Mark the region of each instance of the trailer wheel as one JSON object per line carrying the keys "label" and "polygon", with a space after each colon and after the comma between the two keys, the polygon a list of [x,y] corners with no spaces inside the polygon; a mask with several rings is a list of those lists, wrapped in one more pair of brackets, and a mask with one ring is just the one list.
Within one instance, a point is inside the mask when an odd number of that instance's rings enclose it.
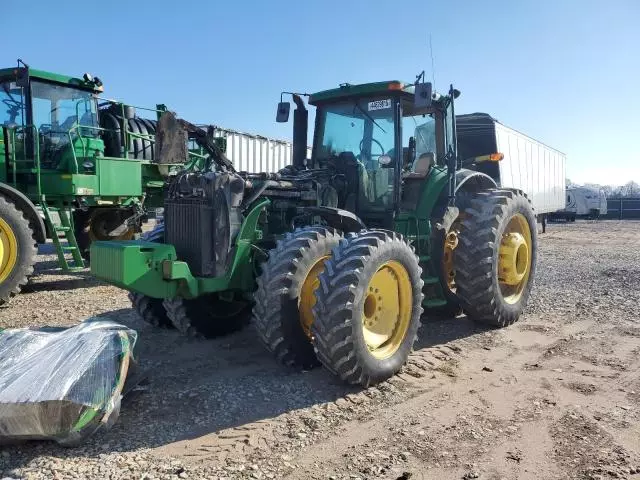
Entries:
{"label": "trailer wheel", "polygon": [[163,305],[172,324],[182,334],[197,338],[213,338],[226,335],[239,330],[248,324],[251,311],[250,304],[238,296],[227,300],[217,293],[213,293],[190,299],[176,298],[163,301]]}
{"label": "trailer wheel", "polygon": [[313,308],[316,301],[314,293],[318,286],[318,277],[324,268],[324,263],[331,255],[332,249],[338,245],[342,236],[335,229],[311,226],[297,229],[278,242],[275,248],[270,251],[268,260],[262,265],[262,273],[257,279],[258,288],[254,296],[253,324],[260,340],[279,362],[285,365],[306,368],[317,367],[318,363],[311,341],[311,327],[314,321]]}
{"label": "trailer wheel", "polygon": [[423,282],[418,259],[413,249],[398,233],[379,230],[370,230],[350,235],[341,241],[320,275],[320,286],[316,292],[317,302],[314,307],[315,320],[312,326],[313,342],[318,358],[326,368],[348,383],[367,387],[386,380],[398,372],[407,360],[416,340],[422,314]]}
{"label": "trailer wheel", "polygon": [[509,325],[518,320],[528,301],[535,275],[537,251],[537,226],[531,202],[523,192],[518,190],[492,189],[475,195],[465,213],[466,218],[462,221],[455,259],[457,294],[467,315],[474,320],[500,327]]}
{"label": "trailer wheel", "polygon": [[0,195],[0,304],[4,304],[12,297],[19,293],[22,287],[28,283],[28,277],[33,273],[37,251],[37,246],[33,231],[23,213],[17,209],[14,203]]}

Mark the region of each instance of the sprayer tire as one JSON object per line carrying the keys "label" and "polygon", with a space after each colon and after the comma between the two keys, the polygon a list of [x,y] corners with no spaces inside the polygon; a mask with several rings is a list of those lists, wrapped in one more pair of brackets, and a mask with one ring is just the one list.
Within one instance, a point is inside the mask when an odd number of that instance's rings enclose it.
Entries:
{"label": "sprayer tire", "polygon": [[0,266],[0,305],[5,303],[12,297],[18,294],[28,282],[29,276],[33,273],[37,252],[37,244],[32,230],[27,219],[11,200],[0,195],[0,237],[3,247],[2,262]]}

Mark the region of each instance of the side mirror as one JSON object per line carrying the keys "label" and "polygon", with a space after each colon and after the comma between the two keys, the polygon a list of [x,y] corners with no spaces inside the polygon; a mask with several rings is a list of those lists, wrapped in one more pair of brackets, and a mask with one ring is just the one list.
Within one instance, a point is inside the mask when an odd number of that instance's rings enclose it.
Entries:
{"label": "side mirror", "polygon": [[414,104],[414,108],[425,108],[430,106],[432,102],[432,85],[429,81],[425,83],[420,83],[415,85]]}
{"label": "side mirror", "polygon": [[276,122],[281,123],[285,123],[287,122],[289,118],[290,108],[290,103],[288,102],[279,102],[277,111]]}
{"label": "side mirror", "polygon": [[378,158],[378,162],[381,168],[391,168],[392,166],[392,157],[388,155],[382,155]]}

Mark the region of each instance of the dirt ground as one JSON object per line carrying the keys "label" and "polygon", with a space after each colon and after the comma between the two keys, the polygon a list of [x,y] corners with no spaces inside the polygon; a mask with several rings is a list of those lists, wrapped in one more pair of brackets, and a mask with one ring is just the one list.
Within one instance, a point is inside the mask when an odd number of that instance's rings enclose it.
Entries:
{"label": "dirt ground", "polygon": [[120,322],[139,331],[137,355],[150,377],[147,389],[124,401],[119,420],[110,431],[97,434],[84,446],[68,450],[46,441],[0,448],[0,477],[39,479],[176,479],[180,478],[329,479],[599,479],[640,477],[640,222],[603,221],[548,225],[547,233],[540,236],[537,280],[527,314],[516,324],[501,331],[482,327],[465,318],[433,320],[425,317],[419,342],[402,374],[369,390],[346,387],[321,368],[305,372],[283,369],[264,351],[250,329],[216,340],[191,340],[169,330],[157,330],[139,321],[130,309],[125,292],[92,280],[86,272],[68,277],[57,272],[51,254],[43,255],[35,281],[7,307],[0,310],[0,326],[70,325],[96,314]]}

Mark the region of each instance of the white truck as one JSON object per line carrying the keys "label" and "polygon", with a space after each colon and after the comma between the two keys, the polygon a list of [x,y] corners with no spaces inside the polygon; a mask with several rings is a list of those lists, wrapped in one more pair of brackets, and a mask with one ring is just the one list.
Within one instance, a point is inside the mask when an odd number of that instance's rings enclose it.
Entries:
{"label": "white truck", "polygon": [[504,125],[486,113],[456,115],[456,122],[458,142],[458,155],[462,162],[472,162],[481,156],[492,157],[489,161],[474,164],[474,169],[490,175],[501,187],[518,188],[525,192],[531,200],[538,220],[544,232],[547,216],[566,207],[565,183],[566,171],[566,155],[522,133]]}

